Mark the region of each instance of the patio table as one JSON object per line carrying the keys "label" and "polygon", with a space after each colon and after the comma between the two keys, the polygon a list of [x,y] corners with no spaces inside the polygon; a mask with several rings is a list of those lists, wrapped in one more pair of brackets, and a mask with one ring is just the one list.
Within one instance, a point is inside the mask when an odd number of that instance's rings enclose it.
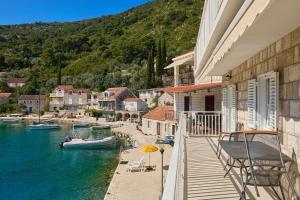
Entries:
{"label": "patio table", "polygon": [[[278,150],[262,142],[255,141],[253,142],[248,142],[249,151],[252,160],[258,160],[277,161],[281,161],[280,158]],[[231,141],[220,141],[220,145],[225,152],[231,157],[236,160],[247,160],[248,156],[245,142],[243,141],[239,142]],[[288,162],[292,160],[287,156],[283,154],[282,153],[283,162]]]}
{"label": "patio table", "polygon": [[[219,141],[222,148],[232,159],[240,163],[240,176],[243,188],[242,191],[241,198],[242,200],[242,197],[245,193],[245,189],[243,181],[243,169],[245,169],[250,168],[251,174],[254,180],[256,178],[254,177],[253,176],[252,170],[252,165],[248,166],[245,165],[246,160],[255,161],[270,161],[270,165],[278,166],[274,163],[280,164],[281,162],[281,158],[278,150],[262,142],[258,141],[229,141],[221,140],[223,141]],[[282,155],[282,159],[283,163],[285,163],[291,161],[291,159],[287,156],[283,154]],[[258,197],[259,195],[257,188],[256,183],[254,184],[257,195]]]}

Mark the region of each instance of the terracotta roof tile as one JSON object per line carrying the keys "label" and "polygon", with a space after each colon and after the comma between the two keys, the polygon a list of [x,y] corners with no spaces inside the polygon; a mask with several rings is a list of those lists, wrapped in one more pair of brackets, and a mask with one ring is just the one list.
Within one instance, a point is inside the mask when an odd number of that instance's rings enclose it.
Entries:
{"label": "terracotta roof tile", "polygon": [[7,82],[10,83],[25,83],[27,80],[27,78],[12,78]]}
{"label": "terracotta roof tile", "polygon": [[215,88],[215,87],[219,87],[223,84],[220,82],[217,82],[213,83],[205,83],[194,85],[179,86],[166,88],[163,88],[162,91],[169,93],[181,93],[193,91],[204,89]]}
{"label": "terracotta roof tile", "polygon": [[0,98],[7,98],[11,96],[13,94],[11,93],[0,93]]}
{"label": "terracotta roof tile", "polygon": [[150,111],[146,114],[143,117],[143,118],[155,120],[162,121],[170,120],[174,120],[174,107],[172,106],[160,106]]}
{"label": "terracotta roof tile", "polygon": [[62,90],[67,91],[73,89],[73,86],[71,85],[59,85],[54,89],[58,90]]}
{"label": "terracotta roof tile", "polygon": [[5,77],[7,73],[5,72],[0,72],[0,78],[1,78]]}
{"label": "terracotta roof tile", "polygon": [[126,102],[140,102],[143,101],[139,98],[127,98],[123,101]]}

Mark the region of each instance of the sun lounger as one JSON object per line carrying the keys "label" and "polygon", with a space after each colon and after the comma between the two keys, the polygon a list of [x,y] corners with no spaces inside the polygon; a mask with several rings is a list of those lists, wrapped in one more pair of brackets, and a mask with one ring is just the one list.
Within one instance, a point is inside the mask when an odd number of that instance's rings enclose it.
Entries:
{"label": "sun lounger", "polygon": [[129,172],[136,171],[142,171],[144,168],[144,157],[143,157],[139,160],[141,161],[136,161],[130,162],[127,164],[126,171],[131,171]]}

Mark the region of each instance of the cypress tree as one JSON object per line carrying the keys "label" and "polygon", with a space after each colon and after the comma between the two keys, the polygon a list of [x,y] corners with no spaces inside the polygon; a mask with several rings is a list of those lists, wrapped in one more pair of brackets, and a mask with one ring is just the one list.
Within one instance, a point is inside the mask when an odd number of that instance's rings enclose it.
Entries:
{"label": "cypress tree", "polygon": [[161,39],[159,39],[157,49],[156,64],[156,74],[159,81],[161,78],[162,72],[163,74],[162,58],[161,43]]}
{"label": "cypress tree", "polygon": [[162,50],[162,63],[164,69],[167,65],[167,55],[166,44],[165,37],[163,37]]}
{"label": "cypress tree", "polygon": [[148,55],[147,68],[147,73],[146,86],[148,89],[152,87],[154,80],[153,82],[154,76],[154,68],[153,53],[153,49],[151,49]]}
{"label": "cypress tree", "polygon": [[59,55],[59,67],[57,77],[57,85],[61,85],[61,59]]}

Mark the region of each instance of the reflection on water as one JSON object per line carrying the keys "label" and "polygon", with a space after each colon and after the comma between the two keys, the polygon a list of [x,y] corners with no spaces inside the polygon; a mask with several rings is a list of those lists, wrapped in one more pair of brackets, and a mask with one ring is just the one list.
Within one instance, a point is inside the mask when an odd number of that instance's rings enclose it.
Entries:
{"label": "reflection on water", "polygon": [[[2,123],[0,125],[0,189],[1,199],[72,199],[76,200],[91,199],[103,199],[111,176],[117,164],[118,148],[97,150],[78,150],[66,151],[58,147],[59,143],[70,133],[73,127],[66,125],[57,130],[28,130],[24,123]],[[87,138],[91,135],[96,138],[111,135],[110,130],[92,131],[88,129],[79,130],[80,135]]]}

